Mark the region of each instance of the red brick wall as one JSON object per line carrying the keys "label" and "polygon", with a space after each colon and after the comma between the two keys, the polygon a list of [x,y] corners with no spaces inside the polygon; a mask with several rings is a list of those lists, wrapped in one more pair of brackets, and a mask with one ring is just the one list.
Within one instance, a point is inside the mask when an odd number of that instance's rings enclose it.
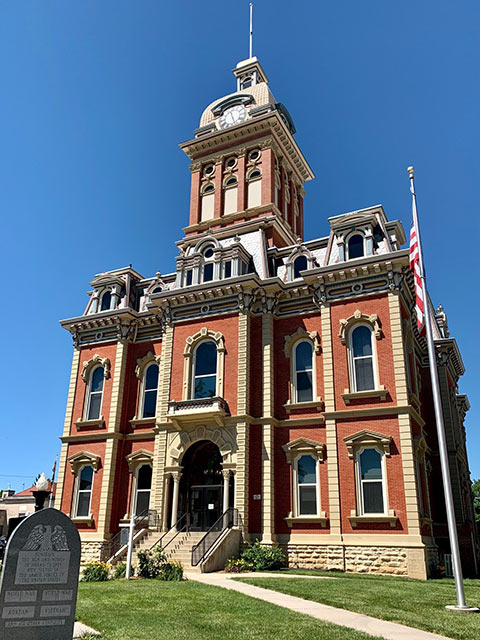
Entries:
{"label": "red brick wall", "polygon": [[250,414],[255,417],[260,417],[263,411],[262,400],[262,373],[263,369],[262,348],[262,316],[252,316],[250,327]]}
{"label": "red brick wall", "polygon": [[262,526],[262,519],[261,515],[262,505],[262,500],[254,500],[252,495],[257,494],[262,495],[262,425],[251,425],[249,432],[249,496],[248,527],[250,533],[260,533]]}

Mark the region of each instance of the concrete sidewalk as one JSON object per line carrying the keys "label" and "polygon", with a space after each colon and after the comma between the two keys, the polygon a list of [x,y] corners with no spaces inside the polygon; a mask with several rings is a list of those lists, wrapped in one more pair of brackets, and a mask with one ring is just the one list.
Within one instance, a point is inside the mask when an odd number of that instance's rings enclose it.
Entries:
{"label": "concrete sidewalk", "polygon": [[[240,577],[237,573],[232,575],[216,573],[203,574],[199,573],[186,573],[185,575],[188,579],[236,591],[255,598],[260,599],[291,610],[308,615],[320,620],[347,627],[389,640],[445,640],[445,636],[423,631],[400,624],[381,620],[376,618],[292,596],[236,581],[231,578]],[[278,577],[277,574],[247,573],[240,576],[244,577]],[[318,579],[336,579],[326,577]],[[303,576],[290,576],[296,578]],[[283,578],[289,578],[286,574]]]}

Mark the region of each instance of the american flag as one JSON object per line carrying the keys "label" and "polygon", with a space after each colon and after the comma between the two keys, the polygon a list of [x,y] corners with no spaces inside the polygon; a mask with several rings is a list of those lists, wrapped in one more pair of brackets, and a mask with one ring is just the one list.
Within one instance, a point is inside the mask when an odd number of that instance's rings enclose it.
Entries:
{"label": "american flag", "polygon": [[419,250],[417,234],[414,221],[412,224],[410,235],[410,250],[409,255],[410,269],[413,271],[415,284],[415,307],[418,331],[422,334],[424,327],[425,320],[424,311],[424,302],[420,272],[419,255]]}

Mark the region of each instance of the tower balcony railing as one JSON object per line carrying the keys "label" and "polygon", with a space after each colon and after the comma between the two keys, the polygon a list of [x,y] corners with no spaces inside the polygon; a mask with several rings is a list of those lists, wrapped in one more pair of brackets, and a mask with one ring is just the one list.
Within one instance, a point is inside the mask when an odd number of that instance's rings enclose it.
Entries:
{"label": "tower balcony railing", "polygon": [[212,397],[190,399],[178,401],[173,400],[169,402],[168,416],[172,422],[180,428],[190,423],[198,421],[199,418],[204,419],[212,418],[219,426],[224,426],[225,422],[225,417],[230,415],[228,405],[224,398],[217,396]]}

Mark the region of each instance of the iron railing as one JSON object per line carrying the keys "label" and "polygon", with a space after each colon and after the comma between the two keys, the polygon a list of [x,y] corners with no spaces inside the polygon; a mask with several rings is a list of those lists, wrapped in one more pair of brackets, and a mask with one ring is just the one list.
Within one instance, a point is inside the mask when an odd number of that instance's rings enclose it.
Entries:
{"label": "iron railing", "polygon": [[[128,543],[129,527],[122,527],[119,532],[103,545],[102,554],[104,559],[110,559],[114,557],[122,547],[126,546]],[[134,535],[144,529],[157,528],[159,520],[157,510],[147,509],[139,515],[135,516]]]}
{"label": "iron railing", "polygon": [[192,548],[192,553],[191,562],[192,566],[197,566],[204,558],[225,530],[230,528],[239,526],[240,518],[238,511],[238,509],[230,507],[222,514],[206,533],[197,545]]}
{"label": "iron railing", "polygon": [[[180,533],[187,532],[190,530],[190,513],[184,513],[170,529],[162,535],[160,539],[158,540],[150,547],[150,551],[159,545],[164,551]],[[162,543],[165,539],[172,531],[176,531],[174,535],[164,544]]]}

